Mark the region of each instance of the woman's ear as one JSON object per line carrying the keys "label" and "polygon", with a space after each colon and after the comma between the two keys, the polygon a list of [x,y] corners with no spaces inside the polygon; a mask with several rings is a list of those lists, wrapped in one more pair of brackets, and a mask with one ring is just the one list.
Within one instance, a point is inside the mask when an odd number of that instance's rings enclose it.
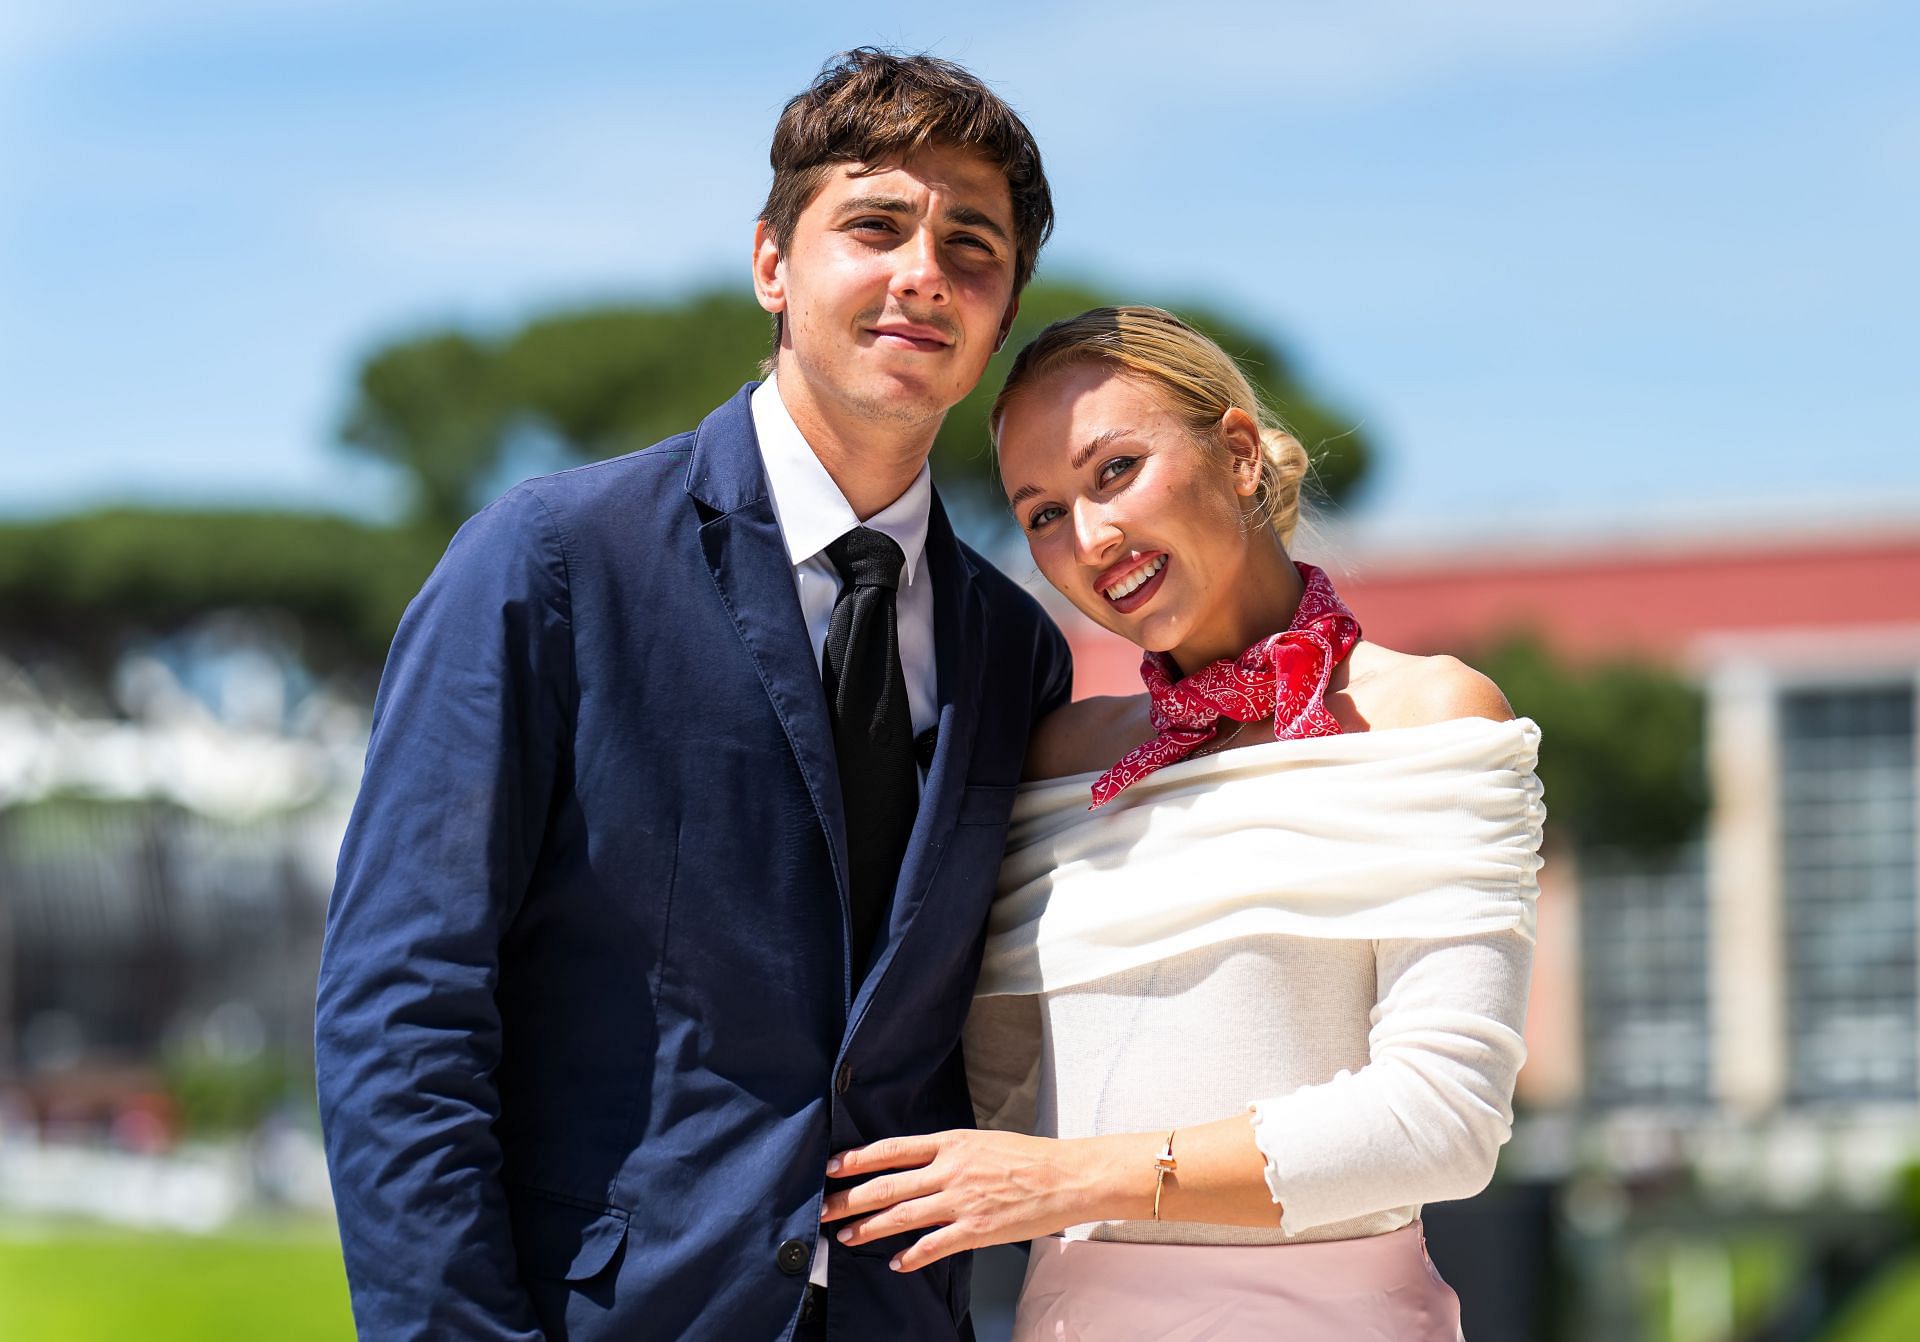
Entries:
{"label": "woman's ear", "polygon": [[1221,418],[1219,426],[1222,441],[1226,449],[1237,492],[1245,497],[1253,497],[1260,488],[1264,464],[1264,448],[1258,423],[1245,411],[1238,407],[1230,407]]}

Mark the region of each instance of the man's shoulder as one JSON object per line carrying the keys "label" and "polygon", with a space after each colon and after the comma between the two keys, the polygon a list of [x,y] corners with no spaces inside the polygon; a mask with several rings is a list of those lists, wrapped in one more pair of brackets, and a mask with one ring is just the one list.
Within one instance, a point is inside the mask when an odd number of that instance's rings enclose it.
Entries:
{"label": "man's shoulder", "polygon": [[599,533],[630,534],[635,526],[656,525],[663,512],[685,502],[685,482],[694,436],[691,432],[677,435],[641,450],[522,480],[492,504],[489,510],[538,511],[567,539],[589,539]]}
{"label": "man's shoulder", "polygon": [[963,542],[958,544],[975,571],[975,587],[984,602],[989,647],[999,649],[994,661],[1012,664],[1023,659],[1036,670],[1064,666],[1070,654],[1065,636],[1034,594]]}
{"label": "man's shoulder", "polygon": [[547,503],[580,506],[635,490],[654,491],[670,485],[677,496],[683,490],[688,458],[693,449],[695,433],[690,430],[636,451],[529,478],[518,486]]}
{"label": "man's shoulder", "polygon": [[996,620],[1005,619],[1023,624],[1053,629],[1052,622],[1035,596],[1027,589],[999,569],[977,550],[963,541],[955,541],[974,571],[975,581],[991,617]]}

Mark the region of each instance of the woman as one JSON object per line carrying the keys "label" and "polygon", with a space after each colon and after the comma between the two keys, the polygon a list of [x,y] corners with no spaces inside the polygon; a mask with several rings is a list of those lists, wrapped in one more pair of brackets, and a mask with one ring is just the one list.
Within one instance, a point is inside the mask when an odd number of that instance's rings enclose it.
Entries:
{"label": "woman", "polygon": [[1368,642],[1322,572],[1288,557],[1307,460],[1298,442],[1268,419],[1234,360],[1167,312],[1130,306],[1097,310],[1047,328],[1017,359],[993,412],[1003,483],[1042,574],[1092,619],[1144,648],[1145,695],[1076,702],[1042,724],[1015,812],[967,1047],[976,1106],[987,1129],[881,1141],[838,1157],[829,1173],[870,1181],[831,1193],[821,1215],[847,1243],[932,1227],[892,1261],[904,1272],[966,1247],[1034,1239],[1015,1331],[1020,1339],[1457,1339],[1458,1302],[1425,1258],[1419,1204],[1479,1192],[1509,1131],[1530,965],[1541,820],[1534,724],[1515,719],[1493,684],[1453,659],[1407,656]]}

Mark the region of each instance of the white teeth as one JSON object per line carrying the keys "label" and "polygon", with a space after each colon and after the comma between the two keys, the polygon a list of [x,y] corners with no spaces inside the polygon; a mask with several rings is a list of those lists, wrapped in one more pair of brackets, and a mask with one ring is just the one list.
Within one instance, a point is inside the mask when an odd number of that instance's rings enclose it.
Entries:
{"label": "white teeth", "polygon": [[1167,561],[1167,556],[1163,554],[1157,557],[1132,575],[1118,584],[1105,590],[1106,596],[1111,600],[1120,600],[1143,585],[1162,569]]}

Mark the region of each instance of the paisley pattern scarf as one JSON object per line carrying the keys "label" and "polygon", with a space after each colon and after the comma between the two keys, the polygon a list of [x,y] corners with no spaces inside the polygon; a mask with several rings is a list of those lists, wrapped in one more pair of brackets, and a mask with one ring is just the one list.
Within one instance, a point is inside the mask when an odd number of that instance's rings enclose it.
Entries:
{"label": "paisley pattern scarf", "polygon": [[1296,614],[1287,629],[1256,642],[1237,657],[1220,659],[1177,680],[1172,679],[1173,663],[1165,653],[1146,652],[1140,672],[1151,697],[1150,720],[1158,735],[1126,754],[1094,783],[1090,810],[1106,804],[1133,782],[1182,759],[1214,739],[1224,719],[1243,723],[1273,719],[1275,740],[1286,740],[1339,734],[1341,729],[1323,702],[1330,676],[1360,638],[1360,626],[1319,567],[1295,561],[1305,586]]}

